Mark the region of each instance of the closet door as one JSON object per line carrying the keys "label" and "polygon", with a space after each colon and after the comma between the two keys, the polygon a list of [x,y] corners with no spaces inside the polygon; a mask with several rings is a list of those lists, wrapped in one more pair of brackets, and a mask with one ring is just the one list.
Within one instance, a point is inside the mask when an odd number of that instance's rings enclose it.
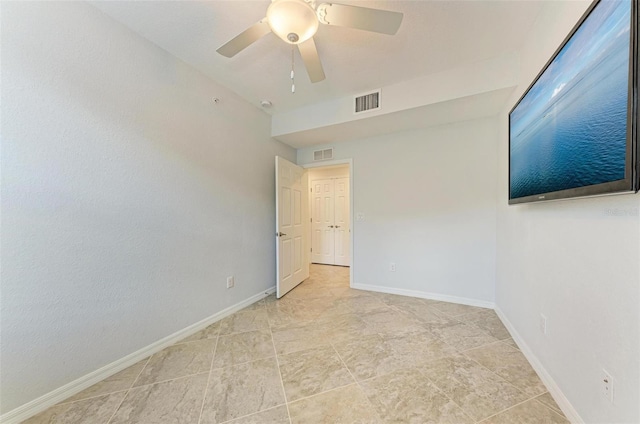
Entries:
{"label": "closet door", "polygon": [[334,196],[334,183],[332,179],[312,180],[312,243],[311,262],[322,264],[334,264],[335,254]]}
{"label": "closet door", "polygon": [[334,250],[335,258],[333,263],[336,265],[346,266],[350,265],[349,245],[350,237],[350,221],[349,198],[349,178],[339,178],[334,181],[334,239]]}

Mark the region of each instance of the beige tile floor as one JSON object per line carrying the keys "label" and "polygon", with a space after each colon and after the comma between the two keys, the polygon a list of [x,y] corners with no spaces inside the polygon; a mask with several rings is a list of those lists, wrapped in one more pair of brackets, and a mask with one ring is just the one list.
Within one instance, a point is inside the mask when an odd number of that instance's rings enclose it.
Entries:
{"label": "beige tile floor", "polygon": [[105,380],[30,419],[26,423],[109,423],[235,423],[509,423],[569,423],[492,310],[456,304],[354,290],[348,287],[348,268],[313,265],[310,278],[282,299],[271,296],[231,316]]}

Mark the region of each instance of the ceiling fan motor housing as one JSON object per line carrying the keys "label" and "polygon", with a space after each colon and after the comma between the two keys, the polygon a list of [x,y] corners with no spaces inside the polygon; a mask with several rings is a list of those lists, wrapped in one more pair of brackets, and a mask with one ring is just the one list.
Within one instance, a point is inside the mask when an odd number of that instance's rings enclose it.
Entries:
{"label": "ceiling fan motor housing", "polygon": [[286,42],[293,44],[297,44],[302,43],[312,37],[317,31],[319,24],[315,10],[310,4],[303,0],[275,0],[270,5],[267,11],[267,17],[268,23],[272,31],[280,38]]}

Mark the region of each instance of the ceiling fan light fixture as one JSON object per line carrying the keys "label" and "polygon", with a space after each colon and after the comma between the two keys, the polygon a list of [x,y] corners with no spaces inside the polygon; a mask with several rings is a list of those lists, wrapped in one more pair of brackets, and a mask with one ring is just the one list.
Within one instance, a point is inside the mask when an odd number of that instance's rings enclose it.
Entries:
{"label": "ceiling fan light fixture", "polygon": [[319,24],[315,11],[311,5],[303,0],[275,0],[270,5],[267,11],[267,21],[272,31],[280,38],[286,42],[292,44],[297,44],[302,43],[310,38],[317,32]]}

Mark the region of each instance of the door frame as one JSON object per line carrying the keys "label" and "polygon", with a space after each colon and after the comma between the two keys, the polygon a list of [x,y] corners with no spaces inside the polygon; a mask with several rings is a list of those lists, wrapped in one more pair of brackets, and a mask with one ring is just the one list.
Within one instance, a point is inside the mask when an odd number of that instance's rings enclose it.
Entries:
{"label": "door frame", "polygon": [[353,190],[354,185],[353,170],[353,159],[351,158],[344,159],[323,161],[301,164],[297,164],[305,169],[315,168],[319,168],[338,165],[349,165],[349,203],[350,211],[349,209],[350,229],[349,246],[350,252],[349,265],[350,269],[349,276],[349,286],[353,289],[354,281],[354,242],[355,226],[353,202],[354,193]]}

